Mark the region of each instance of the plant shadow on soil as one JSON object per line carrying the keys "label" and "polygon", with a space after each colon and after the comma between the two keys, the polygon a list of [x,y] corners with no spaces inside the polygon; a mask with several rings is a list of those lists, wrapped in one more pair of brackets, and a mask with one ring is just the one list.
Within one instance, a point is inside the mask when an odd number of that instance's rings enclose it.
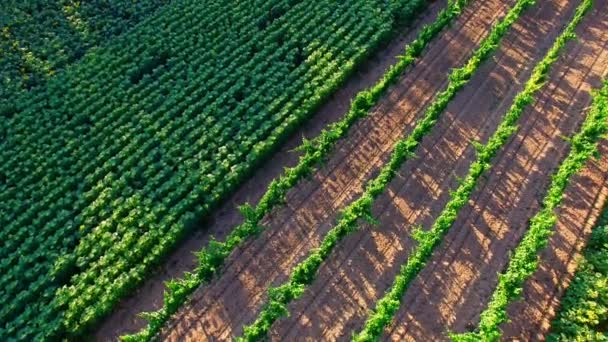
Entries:
{"label": "plant shadow on soil", "polygon": [[[533,282],[529,281],[523,293],[523,299],[513,304],[508,311],[511,322],[503,325],[505,336],[521,336],[521,326],[534,324],[525,331],[531,339],[538,338],[547,333],[560,301],[573,276],[576,265],[576,259],[589,237],[591,230],[600,214],[608,180],[605,160],[608,153],[608,141],[602,139],[598,148],[601,159],[588,162],[584,172],[573,176],[564,198],[562,207],[558,209],[558,230],[549,240],[549,248],[545,248],[540,256],[539,268],[535,274]],[[585,31],[578,35],[584,39],[599,42],[606,41],[603,37],[608,30],[608,21],[604,19],[596,19],[590,25],[586,25]],[[600,87],[606,75],[606,69],[603,76],[587,74],[588,83],[596,90]],[[586,70],[587,66],[581,61],[592,56],[585,54],[570,63],[573,70]],[[590,103],[588,96],[585,100],[574,106],[574,112],[585,113]],[[602,18],[600,13],[589,13],[587,17]],[[603,44],[605,49],[608,42]]]}
{"label": "plant shadow on soil", "polygon": [[[425,207],[435,201],[443,202],[447,200],[447,192],[439,194],[433,188],[435,182],[448,184],[453,187],[455,183],[454,175],[444,172],[440,175],[433,174],[431,178],[410,176],[422,168],[429,172],[438,172],[428,165],[420,165],[425,158],[430,158],[433,164],[454,164],[460,151],[447,151],[430,156],[424,141],[418,150],[417,157],[407,162],[374,206],[374,214],[382,222],[377,226],[362,224],[362,230],[354,233],[336,248],[336,256],[332,256],[328,265],[322,267],[318,274],[328,275],[316,282],[321,283],[308,290],[312,294],[323,292],[325,284],[335,282],[329,286],[348,287],[349,293],[338,289],[314,298],[313,313],[301,307],[310,303],[304,299],[301,306],[296,303],[290,312],[300,312],[297,323],[286,323],[286,327],[281,326],[278,330],[289,330],[292,335],[302,338],[317,338],[331,328],[338,330],[332,332],[332,337],[348,338],[352,330],[360,328],[367,314],[367,310],[372,308],[378,297],[389,287],[397,272],[400,264],[404,262],[414,245],[409,236],[412,220],[416,224],[425,222],[428,227],[440,209],[440,206],[435,206],[430,210],[406,217],[398,205],[409,208]],[[451,140],[456,136],[469,135],[464,128],[459,128],[461,132],[452,136],[444,136],[456,119],[451,113],[445,113],[432,134],[424,139],[427,143],[435,141],[437,145],[447,145],[448,150],[455,142]],[[407,94],[407,87],[400,87],[397,92],[392,92],[381,105],[393,110],[399,110],[400,103]],[[411,103],[421,114],[429,104],[429,100],[407,97],[407,102]],[[398,244],[394,249],[398,250],[397,259],[387,257],[387,245]],[[459,37],[460,43],[468,48],[476,45],[472,37]],[[443,53],[456,64],[459,57],[454,55],[456,51],[446,48]],[[430,84],[441,80],[418,78],[417,83],[429,83],[428,88],[435,88]],[[466,127],[471,123],[461,122],[453,126]],[[431,68],[433,65],[417,65],[423,68]],[[377,284],[378,289],[370,284]],[[339,317],[339,325],[335,318]]]}
{"label": "plant shadow on soil", "polygon": [[[463,164],[453,172],[448,168],[437,170],[428,165],[420,165],[420,159],[430,158],[433,165],[455,165],[459,155],[464,154],[469,161],[474,155],[471,145],[467,142],[452,140],[461,137],[470,138],[470,126],[475,125],[474,117],[456,118],[448,109],[444,119],[440,119],[435,133],[424,140],[447,146],[444,150],[434,151],[431,158],[430,149],[424,150],[424,142],[417,158],[407,163],[396,178],[391,184],[374,209],[376,216],[381,218],[381,224],[373,228],[367,225],[345,242],[343,246],[356,245],[361,251],[354,256],[347,255],[348,260],[339,265],[337,271],[332,270],[341,277],[340,282],[356,287],[356,297],[366,303],[366,307],[354,308],[360,312],[340,323],[345,328],[341,336],[347,338],[350,330],[359,328],[362,324],[368,309],[372,307],[377,299],[390,285],[401,263],[405,262],[415,244],[409,236],[412,226],[420,224],[424,227],[430,226],[448,198],[448,191],[434,188],[438,183],[453,190],[456,185],[456,176],[463,176],[468,166]],[[352,302],[353,292],[332,292],[331,296],[325,296],[323,304],[314,313],[316,326],[329,327],[335,324],[336,304]],[[395,247],[399,256],[390,259],[385,255],[388,247],[384,244],[359,245],[361,241],[369,234],[374,234],[374,240],[399,244]],[[298,336],[315,337],[320,332],[310,325],[297,328]],[[431,174],[424,174],[420,177],[410,177],[413,173],[420,172],[421,167]],[[377,289],[372,286],[365,286],[371,282],[380,283],[381,288]],[[495,77],[500,72],[493,72],[490,77]],[[446,134],[446,130],[452,130],[454,134]],[[473,85],[483,82],[478,79]],[[491,90],[500,93],[502,89]],[[418,212],[411,208],[421,208]],[[481,67],[487,70],[488,65]],[[494,126],[499,123],[495,119]],[[406,212],[410,212],[408,216],[404,216]],[[352,262],[356,267],[349,266]],[[467,96],[460,96],[461,100]],[[489,129],[486,135],[493,130]],[[314,288],[313,293],[319,290]],[[481,74],[486,73],[480,69]]]}
{"label": "plant shadow on soil", "polygon": [[[313,183],[321,183],[322,191],[333,193],[340,192],[339,176],[336,176],[334,167],[341,166],[344,158],[351,158],[353,145],[359,145],[356,140],[359,136],[367,139],[368,127],[378,119],[375,112],[366,119],[362,120],[353,129],[353,133],[347,140],[340,144],[323,168],[313,176],[313,180],[304,182],[289,193],[287,201],[288,205],[273,212],[270,216],[289,216],[288,212],[293,211],[293,202],[305,200],[309,193],[308,184]],[[235,302],[242,306],[242,310],[255,312],[256,308],[252,308],[247,300],[250,295],[247,291],[260,286],[260,282],[269,281],[256,276],[255,264],[242,271],[244,275],[232,280],[240,284],[230,286],[230,303],[216,302],[217,310],[234,312]],[[201,315],[208,314],[199,309],[198,313],[189,312],[186,316],[182,316],[179,323],[173,324],[172,329],[180,332],[182,338],[194,338],[197,333],[192,330],[205,331],[205,323],[213,326],[208,329],[217,329],[210,334],[214,336],[224,335],[228,331],[238,334],[243,325],[238,322],[220,322],[212,320],[203,323]],[[334,218],[337,210],[345,205],[338,205],[334,202],[326,201],[315,208],[319,209],[314,212],[299,212],[296,220],[305,227],[308,222],[311,228],[315,230],[328,230],[335,222]],[[281,249],[281,243],[290,240],[308,242],[304,236],[295,234],[292,228],[276,231],[271,239],[260,239],[274,245],[270,249],[275,250],[275,255],[285,251]],[[377,109],[383,111],[394,110],[402,105],[403,95],[408,88],[395,87],[391,89]],[[286,280],[292,268],[277,264],[280,273],[271,284],[275,286]],[[420,113],[429,100],[425,101],[416,97],[408,98],[411,106]],[[231,259],[243,260],[256,254],[246,245],[243,249],[249,249],[246,256],[234,253]],[[365,154],[355,156],[355,168],[366,166]],[[315,217],[324,217],[323,227],[314,227]],[[345,195],[351,197],[339,203],[347,203],[356,198],[358,194],[355,192]],[[439,44],[442,54],[447,55],[447,59],[452,59],[453,50],[446,54]],[[416,79],[419,83],[430,83],[436,80]],[[422,61],[416,64],[421,69],[427,69]],[[474,45],[474,43],[467,41],[459,41],[464,45]],[[355,177],[360,172],[353,170],[351,178]],[[321,180],[328,175],[331,181],[324,182]],[[376,143],[371,141],[370,148],[377,148]],[[389,151],[384,151],[384,159],[388,158]],[[411,113],[400,113],[400,115],[407,116]],[[403,130],[402,126],[396,126],[399,131]],[[375,170],[370,178],[379,170]],[[271,255],[265,259],[273,259]],[[265,298],[267,293],[261,294]],[[448,40],[453,38],[448,36]]]}
{"label": "plant shadow on soil", "polygon": [[[479,181],[481,186],[473,194],[474,204],[491,201],[492,205],[481,207],[469,204],[461,213],[457,222],[444,241],[462,240],[474,230],[480,241],[468,238],[466,249],[454,243],[438,247],[443,255],[456,257],[459,265],[481,265],[466,283],[452,285],[449,290],[462,299],[453,312],[446,313],[442,308],[442,298],[433,297],[433,282],[454,278],[458,270],[431,263],[426,267],[433,271],[422,273],[415,293],[417,303],[424,303],[426,321],[432,317],[446,327],[452,326],[457,316],[461,332],[475,324],[496,283],[496,272],[501,270],[508,261],[506,243],[512,245],[518,241],[526,228],[528,220],[538,208],[548,184],[549,174],[557,167],[559,158],[565,156],[565,142],[559,142],[536,163],[547,166],[530,170],[521,162],[534,157],[524,148],[517,150],[517,159],[506,169],[514,175],[506,184],[492,189],[492,199],[484,198],[488,184],[505,175],[493,169]],[[434,170],[433,177],[410,177],[420,162],[413,160],[405,165],[375,206],[374,211],[383,222],[395,222],[390,225],[371,226],[363,224],[362,229],[345,240],[318,273],[342,277],[339,282],[349,284],[366,305],[354,309],[358,313],[343,321],[342,338],[348,338],[351,331],[361,327],[367,311],[390,285],[400,266],[407,258],[415,244],[409,235],[413,226],[419,224],[426,228],[430,226],[443,206],[434,203],[447,203],[450,189],[457,187],[457,177],[462,177],[468,169],[464,164],[454,169]],[[283,166],[296,164],[298,155],[290,151],[301,142],[300,136],[314,137],[328,122],[337,120],[348,108],[349,99],[359,90],[372,84],[399,53],[406,40],[403,36],[392,41],[385,51],[381,52],[344,86],[333,97],[276,155],[267,162],[209,219],[180,245],[157,274],[149,279],[133,297],[122,302],[118,309],[96,334],[97,339],[106,339],[143,327],[143,321],[134,317],[135,313],[160,308],[164,281],[179,276],[186,270],[192,270],[196,264],[192,252],[206,245],[211,235],[222,241],[233,227],[242,221],[236,205],[246,202],[256,203],[270,181],[281,173]],[[302,182],[288,194],[287,204],[305,201],[310,194],[310,182],[323,184],[323,179],[336,176],[331,173],[349,154],[354,146],[352,136],[359,133],[362,138],[374,123],[370,120],[362,120],[353,127],[353,134],[340,142],[327,163],[308,180]],[[335,325],[336,307],[345,302],[355,306],[352,292],[333,293],[314,311],[315,321],[326,327]],[[432,157],[434,163],[456,164],[459,154],[470,160],[475,157],[472,146],[467,143],[466,151],[446,149]],[[304,225],[310,217],[323,217],[332,224],[339,208],[334,202],[320,204],[318,212],[300,213],[298,219]],[[407,89],[393,86],[376,110],[397,109]],[[453,136],[470,136],[468,125],[473,124],[446,114],[448,123],[435,129],[440,134],[457,126],[460,131]],[[530,50],[543,32],[532,32],[512,40],[511,44]],[[369,240],[369,235],[375,235],[374,240],[383,240],[397,250],[398,256],[389,259],[385,254],[387,246],[378,244],[364,249],[360,241]],[[408,314],[406,325],[414,330],[409,333],[419,337],[425,336],[425,321]],[[584,188],[577,188],[575,195],[566,199],[565,203],[583,208],[592,204],[592,199],[584,199]],[[306,239],[297,232],[279,230],[270,242],[278,243],[287,239]],[[185,332],[184,338],[195,338],[189,332],[199,321],[196,316],[173,328]],[[571,250],[572,242],[557,234],[551,243],[563,250]],[[296,328],[301,337],[318,337],[319,331],[308,327]],[[521,120],[541,120],[533,125],[545,127],[552,125],[543,118],[530,118],[528,109]],[[247,302],[238,299],[248,298],[248,294],[236,292],[229,294],[246,309]],[[572,218],[566,220],[568,229],[577,232],[581,225]],[[293,209],[288,205],[273,212],[270,216],[282,216]],[[404,217],[403,206],[426,209]],[[429,104],[422,99],[408,98],[419,110]],[[568,101],[554,100],[551,104],[563,110],[570,106]],[[504,219],[498,223],[503,228],[498,236],[495,232],[496,222],[485,217]],[[574,93],[573,86],[561,82],[561,92]],[[342,185],[337,178],[332,187],[328,192],[339,192]],[[444,144],[456,147],[460,142],[448,141],[453,137],[446,133]],[[282,269],[278,280],[286,280],[291,269]],[[486,139],[498,123],[495,118],[485,134]],[[235,259],[252,242],[248,242],[229,259]],[[360,250],[354,255],[365,259],[351,259],[351,246]],[[421,190],[432,196],[420,204]],[[565,264],[551,264],[560,273],[566,268]],[[514,65],[509,56],[503,56],[505,65]],[[505,79],[489,79],[490,83],[506,83]],[[479,218],[474,223],[464,219],[469,215]],[[241,325],[224,328],[233,331],[243,329]],[[382,286],[365,286],[371,279]],[[498,77],[500,70],[494,70],[489,77]],[[346,202],[354,200],[357,194],[352,192]],[[554,284],[542,283],[550,291]],[[495,244],[502,250],[493,254]],[[522,193],[519,198],[513,199],[513,193]],[[494,160],[504,160],[501,152]],[[351,178],[358,174],[357,170],[351,170]],[[248,288],[249,283],[232,288]],[[499,95],[505,89],[492,89]],[[430,84],[435,80],[417,79]],[[491,62],[481,66],[487,71]],[[504,215],[513,208],[514,215]],[[363,159],[355,163],[359,165],[366,163]],[[522,23],[528,29],[532,23]],[[585,67],[577,63],[572,68]],[[541,181],[531,182],[525,179],[536,179]],[[559,122],[560,127],[569,123]],[[377,175],[376,169],[370,177]]]}

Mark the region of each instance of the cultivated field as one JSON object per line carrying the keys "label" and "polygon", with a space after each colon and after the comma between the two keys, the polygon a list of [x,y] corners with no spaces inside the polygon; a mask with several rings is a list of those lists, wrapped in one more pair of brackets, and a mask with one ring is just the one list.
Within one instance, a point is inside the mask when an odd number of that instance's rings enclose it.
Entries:
{"label": "cultivated field", "polygon": [[[185,1],[143,1],[137,9],[120,0],[110,7],[61,3],[29,8],[12,4],[4,31],[6,48],[0,71],[5,84],[0,113],[0,340],[199,341],[239,340],[470,341],[519,340],[608,340],[608,211],[604,210],[608,193],[608,8],[607,0],[437,0],[347,1],[315,0]],[[57,42],[35,40],[28,30],[54,19],[60,23],[49,33]]]}

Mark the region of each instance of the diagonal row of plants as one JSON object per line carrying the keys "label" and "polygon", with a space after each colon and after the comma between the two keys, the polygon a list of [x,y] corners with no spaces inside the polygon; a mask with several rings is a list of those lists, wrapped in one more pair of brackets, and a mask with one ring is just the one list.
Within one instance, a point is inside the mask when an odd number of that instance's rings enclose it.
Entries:
{"label": "diagonal row of plants", "polygon": [[[245,205],[240,208],[245,218],[244,222],[234,228],[224,242],[212,240],[207,247],[197,253],[199,264],[193,273],[186,273],[183,279],[171,280],[166,283],[167,289],[164,294],[163,307],[157,311],[140,314],[149,322],[146,328],[133,335],[123,336],[122,340],[135,341],[146,341],[151,339],[186,300],[195,289],[209,281],[221,268],[225,260],[236,247],[244,243],[244,241],[260,233],[264,228],[260,223],[263,217],[277,206],[283,203],[287,192],[295,186],[298,182],[312,173],[317,165],[326,158],[340,139],[346,136],[350,128],[361,118],[365,117],[390,86],[395,83],[407,68],[414,63],[431,41],[462,12],[462,8],[469,0],[449,1],[446,8],[440,12],[436,20],[423,28],[415,40],[406,46],[405,53],[396,64],[391,66],[374,86],[357,94],[344,118],[326,128],[313,140],[305,140],[299,150],[304,152],[297,165],[286,169],[283,175],[273,180],[256,206]],[[422,0],[409,1],[409,6],[401,7],[403,21],[410,22],[415,18],[416,14],[426,6],[426,2]]]}
{"label": "diagonal row of plants", "polygon": [[477,159],[472,163],[466,176],[455,191],[450,194],[450,199],[432,226],[430,230],[426,231],[418,229],[412,233],[418,244],[401,268],[391,287],[383,297],[378,301],[374,310],[368,318],[362,330],[354,336],[353,341],[372,341],[380,337],[384,329],[392,320],[401,303],[402,298],[412,282],[423,268],[454,223],[460,210],[468,203],[469,198],[473,192],[480,177],[491,168],[493,158],[516,132],[518,127],[517,122],[528,105],[534,101],[534,96],[543,85],[551,67],[557,59],[566,42],[573,38],[573,31],[590,5],[590,0],[584,0],[572,20],[556,40],[553,45],[544,57],[535,67],[523,90],[515,97],[512,104],[497,129],[485,145],[476,145]]}
{"label": "diagonal row of plants", "polygon": [[[525,283],[535,272],[539,263],[539,254],[547,245],[550,237],[553,233],[558,218],[556,210],[562,202],[567,187],[572,176],[584,167],[586,163],[597,151],[598,140],[608,132],[608,81],[601,90],[594,96],[594,104],[582,126],[579,132],[569,139],[570,147],[570,152],[553,175],[549,187],[541,205],[541,210],[531,218],[529,227],[519,245],[515,248],[505,271],[498,276],[498,283],[487,307],[480,315],[480,322],[476,332],[452,335],[455,341],[470,341],[482,339],[486,341],[498,341],[502,334],[499,326],[508,320],[507,307],[521,295]],[[591,0],[585,0],[578,9],[575,20],[571,24],[566,35],[561,37],[560,45],[563,46],[567,40],[575,38],[574,29],[577,23],[581,21],[584,14],[591,6]]]}
{"label": "diagonal row of plants", "polygon": [[313,282],[321,265],[329,256],[336,245],[347,236],[357,229],[359,220],[362,219],[374,222],[371,212],[372,206],[376,198],[382,194],[397,172],[405,162],[415,156],[416,149],[423,139],[433,128],[443,111],[454,97],[469,81],[479,67],[498,47],[503,37],[525,9],[534,4],[534,0],[519,0],[509,11],[505,17],[495,24],[487,37],[482,40],[478,48],[464,66],[453,70],[448,77],[449,82],[446,89],[441,92],[426,110],[421,119],[419,119],[410,135],[398,141],[395,146],[389,160],[376,178],[368,182],[362,195],[341,211],[340,218],[335,225],[326,235],[318,248],[312,250],[308,257],[294,268],[288,281],[279,287],[269,289],[269,299],[263,308],[255,322],[244,328],[244,335],[239,339],[251,341],[263,339],[274,322],[282,317],[288,315],[287,305],[302,295],[306,286]]}

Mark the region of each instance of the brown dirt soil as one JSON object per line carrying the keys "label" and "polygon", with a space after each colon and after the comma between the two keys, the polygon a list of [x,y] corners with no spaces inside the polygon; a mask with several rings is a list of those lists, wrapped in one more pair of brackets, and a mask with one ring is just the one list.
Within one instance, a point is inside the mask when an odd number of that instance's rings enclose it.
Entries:
{"label": "brown dirt soil", "polygon": [[[419,158],[407,161],[396,180],[391,183],[387,192],[377,200],[374,211],[381,223],[376,227],[367,226],[347,239],[336,251],[335,255],[319,270],[319,276],[302,298],[290,306],[291,317],[275,324],[272,335],[276,339],[314,339],[321,336],[326,340],[348,339],[352,331],[360,329],[369,311],[388,288],[415,245],[409,235],[413,225],[430,226],[439,214],[449,199],[449,191],[455,188],[458,177],[463,177],[475,156],[470,140],[486,141],[495,130],[516,94],[528,78],[533,67],[540,60],[562,28],[564,19],[569,18],[575,6],[575,1],[544,1],[525,13],[506,36],[494,58],[482,65],[466,88],[461,91],[448,107],[432,133],[423,140],[418,152]],[[420,340],[433,335],[421,335]]]}
{"label": "brown dirt soil", "polygon": [[[92,337],[98,341],[108,341],[115,340],[121,335],[135,332],[145,326],[145,321],[137,316],[140,312],[157,310],[161,307],[165,281],[182,276],[184,272],[193,270],[197,264],[194,253],[206,246],[212,236],[222,241],[234,226],[242,222],[242,217],[237,208],[244,203],[256,203],[266,190],[269,183],[281,174],[284,168],[295,165],[300,154],[293,149],[300,145],[303,137],[310,138],[316,136],[327,125],[342,118],[350,106],[350,102],[354,95],[377,82],[388,67],[396,62],[396,58],[403,53],[404,46],[414,38],[422,26],[433,21],[437,13],[446,4],[444,0],[433,2],[428,8],[411,26],[400,33],[385,46],[380,48],[369,60],[358,68],[358,72],[350,78],[348,82],[335,93],[329,101],[318,110],[314,117],[295,133],[273,157],[262,165],[249,180],[208,219],[169,256],[166,262],[145,281],[134,294],[117,305],[115,310],[100,326]],[[297,197],[301,192],[294,191],[290,196]]]}
{"label": "brown dirt soil", "polygon": [[345,206],[360,194],[365,181],[373,177],[387,159],[396,140],[411,131],[413,122],[423,114],[423,110],[437,92],[445,86],[449,70],[462,64],[470,55],[481,38],[487,34],[492,23],[506,12],[507,5],[496,0],[486,2],[483,6],[480,1],[470,6],[456,23],[431,45],[420,61],[402,77],[399,82],[372,113],[353,128],[349,137],[341,143],[328,161],[309,181],[303,182],[288,195],[287,205],[271,214],[265,221],[266,230],[256,239],[247,243],[232,254],[218,279],[198,290],[190,303],[182,308],[161,336],[161,340],[224,340],[241,333],[243,325],[252,322],[267,299],[267,289],[286,280],[292,268],[306,256],[311,248],[316,247],[335,221],[337,210]]}
{"label": "brown dirt soil", "polygon": [[[495,159],[492,170],[478,186],[468,206],[461,211],[455,224],[429,262],[404,297],[396,319],[384,338],[394,340],[447,340],[446,331],[465,332],[477,326],[480,313],[486,306],[497,283],[497,273],[505,269],[511,252],[520,241],[528,225],[528,221],[537,210],[549,184],[551,174],[568,152],[568,145],[562,137],[572,135],[583,121],[590,101],[589,90],[600,86],[608,68],[608,51],[606,45],[608,14],[601,10],[608,4],[604,0],[595,2],[594,11],[589,13],[578,28],[579,40],[568,44],[565,55],[553,67],[550,80],[537,97],[536,103],[521,117],[519,131]],[[578,239],[584,239],[583,228],[595,221],[599,212],[596,208],[604,204],[605,195],[596,195],[603,192],[602,178],[595,176],[596,187],[592,185],[584,191],[571,187],[558,229],[559,233],[553,237],[550,247],[543,255],[545,262],[526,287],[526,299],[536,299],[509,307],[515,322],[505,327],[508,339],[538,340],[547,332],[549,322],[568,277],[565,268],[572,272],[573,265],[567,254]],[[575,220],[563,215],[573,210],[580,214]],[[563,223],[570,218],[569,225]]]}

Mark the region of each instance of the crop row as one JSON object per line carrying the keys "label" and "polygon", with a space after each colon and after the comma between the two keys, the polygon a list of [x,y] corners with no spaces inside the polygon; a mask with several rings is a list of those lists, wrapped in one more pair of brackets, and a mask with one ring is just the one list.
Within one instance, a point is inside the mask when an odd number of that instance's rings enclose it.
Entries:
{"label": "crop row", "polygon": [[[583,255],[578,264],[575,276],[568,288],[565,295],[561,300],[559,312],[552,323],[551,332],[547,338],[550,342],[565,341],[608,341],[608,333],[602,330],[608,323],[608,212],[605,208],[599,222],[593,230]],[[604,93],[606,97],[603,101],[607,101],[608,93]],[[606,103],[603,110],[608,110]]]}
{"label": "crop row", "polygon": [[[306,286],[313,282],[320,266],[329,256],[336,245],[347,236],[358,228],[358,220],[363,219],[371,222],[375,222],[371,212],[375,199],[382,194],[397,172],[406,161],[414,156],[417,147],[425,136],[431,131],[443,111],[454,97],[469,81],[482,62],[486,59],[496,50],[507,31],[520,15],[524,9],[535,2],[529,0],[519,0],[503,19],[493,27],[489,35],[482,40],[479,47],[464,66],[453,70],[448,77],[449,82],[446,89],[439,94],[416,124],[410,135],[398,141],[394,148],[389,161],[381,169],[378,176],[367,184],[362,195],[341,211],[340,218],[336,224],[326,235],[318,248],[314,249],[308,257],[293,269],[289,281],[280,286],[269,289],[269,299],[254,323],[244,328],[243,340],[258,340],[264,338],[274,321],[288,314],[287,305],[302,294]],[[374,320],[375,324],[365,334],[358,337],[363,339],[374,338],[375,329],[381,328],[386,320]],[[466,2],[457,3],[456,8],[461,8]]]}
{"label": "crop row", "polygon": [[[513,252],[506,270],[498,276],[498,282],[487,308],[481,314],[478,332],[459,335],[455,335],[455,340],[476,340],[480,338],[487,341],[499,341],[501,334],[500,325],[506,322],[508,318],[506,310],[508,305],[519,297],[523,290],[524,283],[536,270],[538,266],[538,255],[546,246],[557,221],[556,209],[562,202],[566,188],[572,175],[584,167],[587,160],[597,153],[597,141],[608,132],[608,82],[602,93],[595,98],[594,106],[589,113],[579,132],[569,139],[571,150],[552,177],[550,186],[543,201],[541,210],[531,218],[529,228],[521,241]],[[554,47],[551,52],[551,58],[547,62],[557,59],[559,49],[564,46],[566,41],[574,38],[574,30],[577,23],[581,21],[585,13],[591,6],[591,0],[584,0],[577,10],[576,16]]]}

